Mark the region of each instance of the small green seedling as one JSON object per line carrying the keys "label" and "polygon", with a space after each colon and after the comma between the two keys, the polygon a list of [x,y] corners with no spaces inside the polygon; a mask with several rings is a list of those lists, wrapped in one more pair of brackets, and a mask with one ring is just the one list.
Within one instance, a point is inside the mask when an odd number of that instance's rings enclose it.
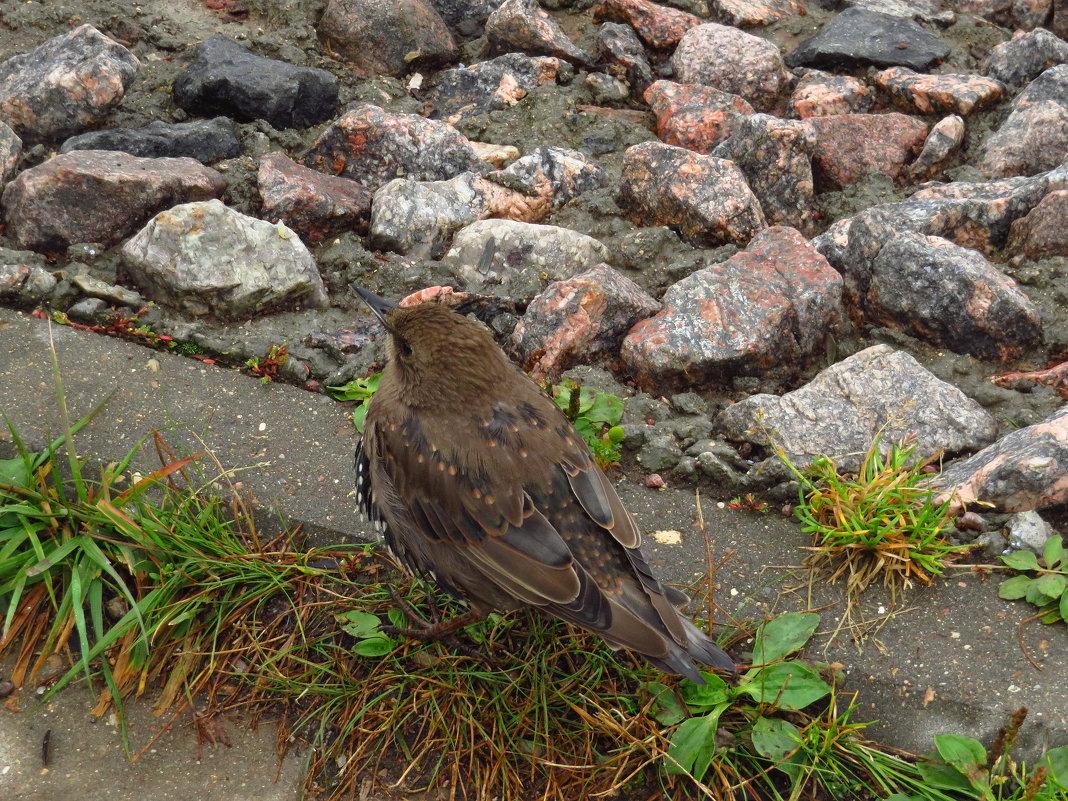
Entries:
{"label": "small green seedling", "polygon": [[1038,557],[1030,551],[1022,550],[1003,555],[1001,559],[1007,566],[1016,570],[1033,574],[1018,575],[1003,581],[999,588],[999,596],[1005,599],[1023,599],[1037,607],[1036,617],[1044,623],[1054,623],[1060,621],[1068,621],[1068,553],[1060,536],[1051,536],[1044,544],[1042,558]]}
{"label": "small green seedling", "polygon": [[380,384],[382,373],[378,372],[363,378],[356,378],[341,386],[328,386],[327,390],[335,400],[344,401],[357,401],[352,415],[354,426],[360,434],[364,433],[366,415],[370,401]]}
{"label": "small green seedling", "polygon": [[624,437],[623,429],[617,425],[623,415],[623,401],[617,396],[587,387],[582,387],[571,381],[566,380],[556,386],[546,385],[546,390],[589,446],[598,464],[603,467],[619,463],[620,457],[619,444]]}

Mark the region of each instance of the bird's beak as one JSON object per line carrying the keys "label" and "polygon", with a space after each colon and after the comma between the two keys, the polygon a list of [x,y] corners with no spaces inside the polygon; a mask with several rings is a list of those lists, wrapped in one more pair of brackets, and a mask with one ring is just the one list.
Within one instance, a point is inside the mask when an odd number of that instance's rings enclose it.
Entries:
{"label": "bird's beak", "polygon": [[376,317],[388,331],[393,331],[388,322],[388,313],[392,310],[398,308],[398,304],[375,294],[358,286],[354,285],[351,287],[364,301]]}

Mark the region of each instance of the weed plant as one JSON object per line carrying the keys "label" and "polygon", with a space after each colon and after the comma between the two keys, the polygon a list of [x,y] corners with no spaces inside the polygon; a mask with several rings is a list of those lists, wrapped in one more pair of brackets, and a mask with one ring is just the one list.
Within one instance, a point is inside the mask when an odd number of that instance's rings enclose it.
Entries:
{"label": "weed plant", "polygon": [[915,580],[926,585],[943,573],[947,565],[969,548],[950,544],[942,536],[952,516],[948,501],[935,505],[933,490],[924,469],[938,457],[914,461],[915,444],[893,443],[885,457],[882,453],[882,435],[875,437],[855,475],[840,471],[833,459],[821,455],[805,471],[798,469],[780,449],[779,456],[800,480],[798,503],[793,510],[804,531],[813,535],[814,545],[806,565],[829,572],[833,582],[845,578],[848,596],[854,600],[873,582],[881,580],[894,598]]}

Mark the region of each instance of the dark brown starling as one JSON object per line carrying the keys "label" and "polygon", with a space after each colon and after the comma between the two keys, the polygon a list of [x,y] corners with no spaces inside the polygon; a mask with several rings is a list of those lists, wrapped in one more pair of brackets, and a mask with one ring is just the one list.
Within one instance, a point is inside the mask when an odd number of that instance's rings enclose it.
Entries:
{"label": "dark brown starling", "polygon": [[631,648],[660,669],[701,681],[694,663],[734,672],[733,660],[675,608],[686,596],[658,583],[642,553],[638,528],[580,437],[552,400],[508,359],[480,324],[435,303],[402,308],[362,289],[357,290],[391,334],[391,357],[367,412],[364,436],[356,455],[359,508],[380,528],[387,544],[412,572],[430,575],[445,592],[468,600],[475,611],[508,610],[527,604],[600,635],[610,646]]}

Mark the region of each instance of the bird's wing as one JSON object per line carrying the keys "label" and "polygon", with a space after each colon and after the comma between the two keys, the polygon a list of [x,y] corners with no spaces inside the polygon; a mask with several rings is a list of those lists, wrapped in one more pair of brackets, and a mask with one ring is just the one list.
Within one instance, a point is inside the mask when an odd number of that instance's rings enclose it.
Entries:
{"label": "bird's wing", "polygon": [[[406,541],[408,549],[417,553],[429,551],[411,545],[421,537],[430,540],[429,549],[454,548],[473,568],[519,600],[536,605],[572,602],[583,593],[583,583],[566,542],[536,507],[519,483],[512,487],[490,477],[486,464],[465,464],[454,444],[465,442],[465,432],[452,426],[448,443],[431,441],[416,415],[409,412],[399,422],[380,419],[368,426],[367,450],[389,486],[389,498],[376,497],[376,504],[390,503],[392,508],[384,510],[396,538]],[[441,576],[447,583],[476,592],[477,576]]]}

